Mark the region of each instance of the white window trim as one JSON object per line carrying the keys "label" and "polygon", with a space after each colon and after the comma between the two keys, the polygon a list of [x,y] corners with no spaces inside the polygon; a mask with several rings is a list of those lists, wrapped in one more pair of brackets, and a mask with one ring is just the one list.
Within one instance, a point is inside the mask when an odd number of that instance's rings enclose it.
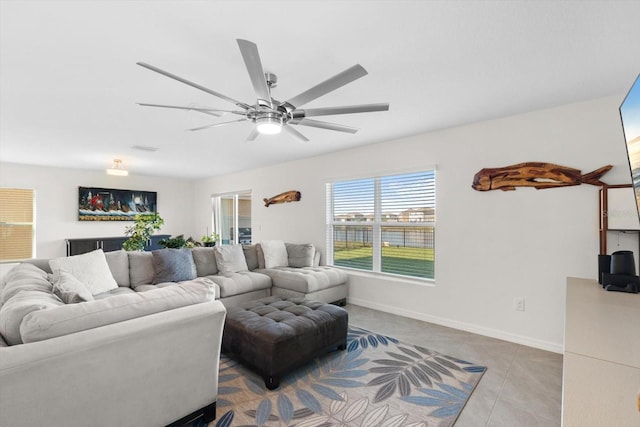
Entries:
{"label": "white window trim", "polygon": [[[432,171],[437,174],[437,166],[433,165],[416,168],[388,171],[372,176],[359,174],[332,178],[326,182],[326,245],[327,249],[326,264],[347,271],[351,274],[362,276],[392,278],[396,281],[433,286],[436,279],[390,273],[381,271],[381,227],[432,227],[436,233],[436,222],[381,222],[381,209],[380,186],[381,178],[398,175],[426,172]],[[335,183],[343,181],[359,180],[361,179],[374,179],[374,221],[352,221],[346,222],[333,220],[333,189]],[[366,270],[334,265],[333,248],[334,248],[333,231],[333,226],[346,226],[348,225],[373,227],[373,261],[372,270]],[[437,197],[435,206],[437,207]]]}

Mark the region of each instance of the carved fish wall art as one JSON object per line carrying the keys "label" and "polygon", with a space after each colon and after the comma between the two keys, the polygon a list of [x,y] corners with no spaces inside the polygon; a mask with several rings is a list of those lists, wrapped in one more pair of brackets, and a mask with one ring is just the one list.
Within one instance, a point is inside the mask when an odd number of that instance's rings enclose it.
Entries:
{"label": "carved fish wall art", "polygon": [[583,175],[580,170],[555,164],[538,162],[527,162],[499,168],[482,168],[474,177],[472,188],[478,191],[487,191],[499,189],[505,191],[514,190],[518,187],[530,187],[541,189],[588,184],[599,186],[606,185],[599,179],[611,169],[613,165],[607,165]]}
{"label": "carved fish wall art", "polygon": [[298,201],[301,199],[301,192],[293,190],[291,191],[287,191],[270,198],[264,198],[265,207],[269,207],[271,204],[275,204]]}

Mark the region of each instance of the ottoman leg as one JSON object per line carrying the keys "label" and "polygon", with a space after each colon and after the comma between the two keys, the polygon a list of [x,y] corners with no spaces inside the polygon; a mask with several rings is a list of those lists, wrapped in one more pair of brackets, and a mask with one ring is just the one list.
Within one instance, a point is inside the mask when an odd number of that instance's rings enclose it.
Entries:
{"label": "ottoman leg", "polygon": [[270,390],[273,390],[279,387],[280,378],[277,376],[269,376],[265,375],[264,379],[266,388]]}
{"label": "ottoman leg", "polygon": [[345,338],[345,341],[338,345],[338,350],[342,350],[340,351],[346,350],[347,346],[347,342]]}

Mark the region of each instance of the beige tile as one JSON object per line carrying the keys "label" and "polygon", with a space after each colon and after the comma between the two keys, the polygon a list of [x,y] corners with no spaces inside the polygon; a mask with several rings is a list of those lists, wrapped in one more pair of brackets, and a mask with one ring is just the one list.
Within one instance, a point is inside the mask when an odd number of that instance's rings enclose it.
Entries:
{"label": "beige tile", "polygon": [[442,326],[353,305],[347,305],[351,324],[387,335],[412,344],[421,345],[433,350],[486,366],[487,370],[456,422],[455,427],[505,426],[532,427],[551,427],[560,425],[561,413],[562,378],[562,356],[557,354]]}

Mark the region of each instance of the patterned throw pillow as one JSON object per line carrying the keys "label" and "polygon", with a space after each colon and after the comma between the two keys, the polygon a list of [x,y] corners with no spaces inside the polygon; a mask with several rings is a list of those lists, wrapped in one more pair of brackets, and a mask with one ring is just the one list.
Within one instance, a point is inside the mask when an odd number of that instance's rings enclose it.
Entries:
{"label": "patterned throw pillow", "polygon": [[168,282],[177,282],[195,279],[197,276],[195,264],[190,249],[174,249],[169,248],[157,250],[152,252],[154,265],[154,275],[153,284]]}

